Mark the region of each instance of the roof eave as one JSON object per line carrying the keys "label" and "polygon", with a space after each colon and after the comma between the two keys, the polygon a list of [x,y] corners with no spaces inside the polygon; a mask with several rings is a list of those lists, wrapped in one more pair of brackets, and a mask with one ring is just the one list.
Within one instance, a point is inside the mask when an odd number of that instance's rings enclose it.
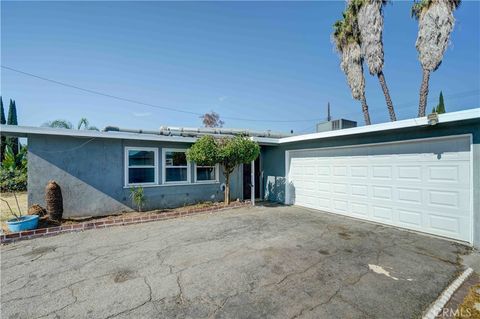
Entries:
{"label": "roof eave", "polygon": [[[420,117],[422,118],[417,118],[371,125],[345,129],[325,132],[308,134],[289,137],[279,139],[280,144],[328,138],[339,137],[350,135],[355,135],[402,129],[416,127],[429,126],[427,117]],[[480,119],[480,108],[477,108],[468,110],[448,113],[438,115],[438,124],[452,122],[476,119]]]}

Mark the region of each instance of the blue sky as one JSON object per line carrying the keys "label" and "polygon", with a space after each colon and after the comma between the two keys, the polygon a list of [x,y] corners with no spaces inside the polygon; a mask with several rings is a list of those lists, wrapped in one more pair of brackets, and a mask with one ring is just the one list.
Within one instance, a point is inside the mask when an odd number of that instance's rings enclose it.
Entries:
{"label": "blue sky", "polygon": [[[226,126],[301,132],[313,131],[316,120],[326,117],[326,103],[331,102],[333,115],[363,122],[360,103],[352,99],[331,42],[332,23],[339,18],[345,1],[314,2],[11,2],[1,1],[1,65],[84,88],[160,106],[197,113],[213,110],[225,117]],[[7,105],[10,98],[16,99],[20,124],[37,126],[49,120],[63,118],[75,123],[83,116],[96,126],[116,125],[124,127],[155,129],[162,125],[183,126],[200,126],[201,122],[197,115],[150,107],[90,94],[13,72],[1,68],[1,93]],[[447,111],[480,107],[480,2],[464,1],[455,14],[457,21],[442,66],[431,75],[429,109],[436,104],[440,90],[444,92]],[[385,9],[385,74],[399,119],[416,117],[421,71],[415,47],[418,23],[410,17],[411,1],[390,3]],[[365,70],[367,99],[373,124],[388,121],[388,114],[378,80]]]}

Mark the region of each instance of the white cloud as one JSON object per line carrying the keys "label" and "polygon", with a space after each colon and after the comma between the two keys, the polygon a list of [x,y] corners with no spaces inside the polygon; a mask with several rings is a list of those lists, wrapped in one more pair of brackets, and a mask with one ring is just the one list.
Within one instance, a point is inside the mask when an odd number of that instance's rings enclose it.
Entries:
{"label": "white cloud", "polygon": [[152,115],[152,113],[150,112],[134,112],[133,114],[132,112],[133,116],[138,117],[146,117]]}
{"label": "white cloud", "polygon": [[219,98],[218,96],[218,101],[222,102],[227,99],[227,96],[220,96]]}

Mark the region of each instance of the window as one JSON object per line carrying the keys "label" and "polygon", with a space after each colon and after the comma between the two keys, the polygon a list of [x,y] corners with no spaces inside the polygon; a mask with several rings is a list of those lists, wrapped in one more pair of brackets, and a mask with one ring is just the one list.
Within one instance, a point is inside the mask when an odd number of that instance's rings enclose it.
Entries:
{"label": "window", "polygon": [[189,164],[186,157],[186,150],[182,149],[165,149],[163,153],[163,168],[164,166],[163,175],[163,183],[190,183],[190,173]]}
{"label": "window", "polygon": [[127,147],[125,150],[125,161],[126,165],[125,174],[125,185],[157,184],[157,169],[158,165],[157,154],[158,152],[156,148],[139,148]]}
{"label": "window", "polygon": [[195,182],[201,183],[204,182],[218,182],[218,164],[214,166],[199,166],[195,165]]}

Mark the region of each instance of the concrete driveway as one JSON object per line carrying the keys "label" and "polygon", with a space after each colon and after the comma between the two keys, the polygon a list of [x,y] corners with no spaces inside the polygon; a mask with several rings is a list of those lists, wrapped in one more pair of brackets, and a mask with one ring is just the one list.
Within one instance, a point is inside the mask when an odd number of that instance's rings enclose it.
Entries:
{"label": "concrete driveway", "polygon": [[463,246],[444,240],[296,207],[257,207],[240,209],[211,215],[201,215],[159,222],[68,234],[7,245],[1,248],[1,318],[8,318],[290,318],[417,318],[453,279],[461,268],[459,255],[467,251]]}

